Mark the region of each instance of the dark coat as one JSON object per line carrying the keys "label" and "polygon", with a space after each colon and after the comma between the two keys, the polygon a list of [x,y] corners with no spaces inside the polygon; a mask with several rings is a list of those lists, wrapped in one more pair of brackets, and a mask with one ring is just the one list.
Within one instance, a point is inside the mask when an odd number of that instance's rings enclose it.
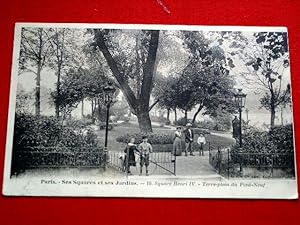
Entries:
{"label": "dark coat", "polygon": [[191,132],[191,136],[189,131],[190,130],[186,129],[184,130],[185,140],[186,143],[193,142],[194,136],[194,131],[191,129],[190,128]]}
{"label": "dark coat", "polygon": [[[137,151],[137,147],[134,145],[131,146],[127,145],[124,151],[126,153],[124,163],[125,161],[125,166],[127,162],[127,154],[128,156],[128,165],[131,166],[136,166],[136,163],[135,156],[134,152]],[[128,155],[127,153],[128,150]]]}

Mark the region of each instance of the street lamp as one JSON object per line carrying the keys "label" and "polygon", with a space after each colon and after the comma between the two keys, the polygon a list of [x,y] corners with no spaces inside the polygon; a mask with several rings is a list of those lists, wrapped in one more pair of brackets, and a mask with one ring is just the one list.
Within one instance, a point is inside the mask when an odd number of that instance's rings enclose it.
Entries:
{"label": "street lamp", "polygon": [[113,96],[116,90],[115,87],[110,83],[103,88],[104,94],[104,101],[106,105],[107,109],[106,112],[106,122],[105,135],[104,152],[104,168],[106,168],[106,165],[108,157],[107,156],[108,152],[107,145],[108,139],[108,135],[109,117],[109,113],[111,102],[112,104]]}
{"label": "street lamp", "polygon": [[235,95],[234,93],[235,101],[235,103],[239,110],[239,139],[240,147],[242,147],[242,109],[245,105],[246,99],[246,93],[245,95],[242,91],[242,89],[238,89],[238,91]]}

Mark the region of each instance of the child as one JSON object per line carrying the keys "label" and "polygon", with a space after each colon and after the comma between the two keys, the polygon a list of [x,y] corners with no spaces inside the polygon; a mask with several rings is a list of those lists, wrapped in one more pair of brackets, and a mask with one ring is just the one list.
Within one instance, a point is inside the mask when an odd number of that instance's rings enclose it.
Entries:
{"label": "child", "polygon": [[199,146],[199,155],[205,156],[204,155],[204,145],[206,144],[206,140],[203,134],[201,133],[198,138],[197,141],[197,142]]}
{"label": "child", "polygon": [[135,156],[135,152],[137,149],[135,143],[134,145],[135,139],[136,138],[131,138],[124,151],[126,154],[124,160],[124,166],[125,170],[129,176],[130,174],[131,176],[130,166],[136,166]]}
{"label": "child", "polygon": [[141,144],[138,147],[139,153],[140,151],[140,175],[142,175],[142,169],[144,164],[145,164],[146,170],[146,176],[148,176],[149,175],[148,170],[149,162],[149,158],[150,152],[151,154],[153,150],[151,145],[152,144],[148,143],[148,138],[145,136],[143,136],[142,139],[143,140]]}

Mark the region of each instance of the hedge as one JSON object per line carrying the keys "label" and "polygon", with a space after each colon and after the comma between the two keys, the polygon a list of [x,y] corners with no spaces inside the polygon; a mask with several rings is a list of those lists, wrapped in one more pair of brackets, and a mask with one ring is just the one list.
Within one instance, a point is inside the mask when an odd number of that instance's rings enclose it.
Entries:
{"label": "hedge", "polygon": [[141,143],[142,142],[142,138],[143,136],[147,136],[148,138],[148,142],[152,144],[172,144],[173,142],[173,134],[155,133],[141,133],[143,132],[139,133],[125,134],[118,137],[116,139],[117,142],[127,143],[131,138],[135,138],[135,140],[137,143]]}
{"label": "hedge", "polygon": [[[96,136],[92,130],[84,127],[79,123],[75,121],[71,121],[66,125],[54,117],[38,116],[27,114],[19,114],[17,113],[15,117],[15,123],[13,145],[13,156],[15,160],[17,155],[23,154],[29,151],[45,152],[57,153],[86,151],[86,149],[96,148],[100,150],[101,146],[97,146]],[[33,164],[36,165],[40,164],[41,159],[32,156],[25,159],[19,159],[12,162],[12,173],[24,170],[25,169],[16,164],[27,165]],[[26,164],[21,161],[26,159]],[[86,160],[89,161],[88,157]]]}

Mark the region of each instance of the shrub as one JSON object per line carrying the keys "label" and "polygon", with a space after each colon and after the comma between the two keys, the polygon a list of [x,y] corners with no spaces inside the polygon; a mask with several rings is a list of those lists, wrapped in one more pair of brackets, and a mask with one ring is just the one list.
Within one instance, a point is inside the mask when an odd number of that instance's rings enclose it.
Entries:
{"label": "shrub", "polygon": [[[65,125],[54,117],[39,116],[39,117],[33,115],[23,114],[16,114],[13,144],[13,150],[12,173],[24,170],[29,166],[33,165],[37,166],[49,161],[50,162],[56,153],[60,153],[64,154],[67,152],[80,152],[89,147],[97,147],[97,151],[99,151],[96,140],[96,136],[92,130],[88,128],[83,128],[81,124],[77,121],[68,121],[67,125]],[[28,153],[26,158],[20,156],[29,151],[36,151],[36,155],[41,154],[44,152],[52,152],[46,158],[34,157],[34,155]],[[87,163],[90,159],[88,156],[85,160]]]}
{"label": "shrub", "polygon": [[63,125],[63,123],[54,117],[39,116],[39,117],[33,115],[23,114],[16,114],[15,120],[14,141],[14,146],[19,148],[24,146],[29,147],[51,147],[55,146],[68,147],[83,147],[92,146],[96,144],[96,136],[92,130],[87,127],[85,128],[80,122],[72,120],[73,121],[68,121],[67,125]]}
{"label": "shrub", "polygon": [[290,123],[289,125],[279,126],[270,129],[270,131],[263,131],[253,127],[248,126],[243,135],[243,151],[253,153],[257,152],[262,153],[266,153],[289,152],[293,152],[293,131],[292,126]]}
{"label": "shrub", "polygon": [[210,134],[210,132],[204,129],[198,128],[192,128],[192,129],[194,132],[194,134],[202,134],[207,135],[205,134]]}
{"label": "shrub", "polygon": [[[293,138],[292,125],[287,125],[283,126],[278,126],[273,128],[269,131],[261,131],[254,128],[248,127],[243,136],[243,147],[242,152],[247,153],[253,153],[251,154],[235,154],[240,151],[240,150],[238,145],[234,146],[231,157],[234,162],[243,164],[245,166],[258,166],[263,168],[266,167],[277,166],[290,172],[286,172],[293,175],[294,171],[293,143]],[[278,154],[280,153],[288,153],[286,154]]]}
{"label": "shrub", "polygon": [[[243,152],[254,153],[271,153],[275,151],[276,151],[276,147],[272,141],[270,141],[269,137],[268,132],[264,131],[261,131],[257,129],[253,129],[249,128],[243,135]],[[240,150],[239,145],[235,145],[237,146],[234,146],[233,150]]]}
{"label": "shrub", "polygon": [[273,128],[269,131],[269,140],[274,143],[278,151],[289,152],[293,152],[294,148],[293,141],[293,129],[292,124],[286,124],[288,125],[281,126],[277,126]]}
{"label": "shrub", "polygon": [[174,125],[181,126],[186,126],[186,123],[189,122],[191,123],[192,121],[191,120],[185,121],[187,120],[183,117],[181,118],[179,118],[174,124]]}
{"label": "shrub", "polygon": [[143,136],[147,136],[148,138],[148,142],[152,144],[172,144],[173,142],[173,134],[155,133],[135,133],[131,134],[128,134],[122,135],[116,138],[117,143],[118,142],[127,143],[130,139],[131,138],[135,138],[135,140],[137,143],[141,143],[142,142],[142,138]]}

